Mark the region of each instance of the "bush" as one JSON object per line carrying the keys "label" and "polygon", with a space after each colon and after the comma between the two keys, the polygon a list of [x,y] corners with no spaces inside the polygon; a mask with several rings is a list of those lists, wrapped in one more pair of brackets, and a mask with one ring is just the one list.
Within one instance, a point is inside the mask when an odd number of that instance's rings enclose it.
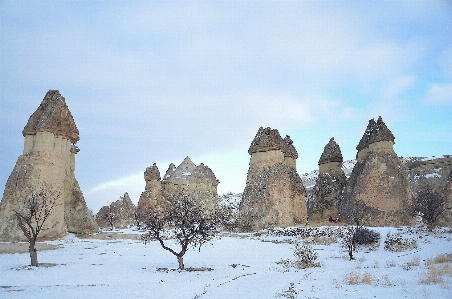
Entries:
{"label": "bush", "polygon": [[385,242],[385,250],[396,252],[410,250],[414,249],[418,247],[417,244],[416,240],[412,239],[403,238],[401,234],[400,233],[392,234],[388,231]]}
{"label": "bush", "polygon": [[355,243],[359,245],[371,245],[379,242],[380,238],[380,233],[377,232],[366,228],[359,228],[356,232],[354,237],[355,239]]}
{"label": "bush", "polygon": [[314,267],[319,267],[320,265],[319,263],[315,263],[315,262],[317,258],[317,254],[310,245],[304,245],[297,244],[295,247],[294,251],[294,255],[296,259],[294,263],[296,267],[301,269],[305,268]]}

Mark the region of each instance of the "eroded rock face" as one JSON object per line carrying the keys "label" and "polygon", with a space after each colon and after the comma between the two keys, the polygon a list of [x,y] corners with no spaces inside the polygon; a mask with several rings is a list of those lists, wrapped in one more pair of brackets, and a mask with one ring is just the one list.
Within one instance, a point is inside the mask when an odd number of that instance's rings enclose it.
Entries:
{"label": "eroded rock face", "polygon": [[[246,231],[254,231],[269,227],[282,227],[305,224],[307,215],[305,191],[301,179],[298,174],[295,167],[295,161],[298,155],[289,137],[284,140],[280,137],[278,130],[260,127],[248,151],[251,155],[246,186],[242,196],[242,200],[240,204],[238,216],[238,225],[241,230]],[[294,160],[287,160],[289,158]]]}
{"label": "eroded rock face", "polygon": [[393,136],[380,117],[377,123],[370,121],[365,133],[357,148],[361,150],[358,153],[358,160],[349,178],[342,198],[341,207],[341,218],[347,219],[356,204],[363,204],[369,212],[370,216],[367,218],[366,225],[385,226],[410,225],[414,223],[414,219],[411,215],[412,211],[412,195],[408,179],[408,169],[397,156],[392,148],[393,140]]}
{"label": "eroded rock face", "polygon": [[25,237],[20,229],[14,216],[14,210],[17,210],[26,197],[27,191],[40,189],[45,184],[53,190],[61,191],[61,196],[54,207],[51,214],[46,221],[45,226],[39,236],[41,240],[53,239],[63,237],[67,230],[77,233],[89,233],[97,231],[97,226],[85,203],[84,198],[74,174],[75,164],[75,155],[79,150],[71,144],[79,141],[79,133],[72,116],[62,96],[55,90],[49,90],[38,109],[33,113],[23,131],[25,139],[23,155],[19,157],[13,170],[6,184],[0,208],[0,241],[25,241]]}
{"label": "eroded rock face", "polygon": [[310,223],[327,224],[330,216],[333,217],[339,215],[339,207],[343,189],[346,183],[346,177],[342,167],[343,157],[339,146],[332,137],[326,146],[318,162],[319,166],[319,172],[313,192],[313,202],[310,206],[309,211],[309,219]]}

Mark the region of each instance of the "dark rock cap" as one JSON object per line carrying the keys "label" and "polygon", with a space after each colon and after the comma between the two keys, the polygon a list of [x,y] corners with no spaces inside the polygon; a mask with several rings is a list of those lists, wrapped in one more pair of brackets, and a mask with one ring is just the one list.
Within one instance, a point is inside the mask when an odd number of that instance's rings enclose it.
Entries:
{"label": "dark rock cap", "polygon": [[330,162],[343,162],[343,158],[339,145],[334,141],[334,137],[332,137],[329,141],[327,145],[325,145],[324,150],[318,162],[318,165],[323,164]]}
{"label": "dark rock cap", "polygon": [[250,155],[257,152],[264,152],[272,150],[278,150],[285,151],[285,145],[284,141],[281,137],[277,129],[273,129],[273,130],[269,127],[266,128],[260,127],[255,137],[252,142],[248,151]]}
{"label": "dark rock cap", "polygon": [[376,123],[373,119],[369,120],[368,125],[364,134],[356,148],[359,152],[360,151],[366,148],[371,144],[376,142],[385,141],[390,141],[394,143],[395,138],[391,131],[387,127],[380,115]]}
{"label": "dark rock cap", "polygon": [[145,181],[151,181],[153,180],[160,181],[161,179],[159,170],[155,162],[151,167],[147,167],[145,172],[144,173],[144,177]]}
{"label": "dark rock cap", "polygon": [[37,110],[32,114],[23,130],[23,136],[30,135],[34,135],[38,132],[51,132],[57,136],[61,136],[70,140],[74,145],[79,139],[79,133],[72,115],[65,102],[65,98],[60,94],[58,90],[49,90]]}
{"label": "dark rock cap", "polygon": [[298,154],[289,135],[285,135],[287,136],[284,139],[285,148],[284,152],[284,156],[286,157],[290,157],[296,159],[298,158]]}

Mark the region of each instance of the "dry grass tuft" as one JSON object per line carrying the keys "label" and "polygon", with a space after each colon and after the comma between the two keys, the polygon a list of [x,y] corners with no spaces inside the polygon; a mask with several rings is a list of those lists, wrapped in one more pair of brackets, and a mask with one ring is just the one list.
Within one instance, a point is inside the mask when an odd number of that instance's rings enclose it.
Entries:
{"label": "dry grass tuft", "polygon": [[413,260],[406,263],[402,266],[404,270],[408,270],[406,271],[413,269],[415,267],[419,267],[420,265],[420,258],[419,256],[415,256]]}
{"label": "dry grass tuft", "polygon": [[323,245],[327,246],[332,244],[337,243],[337,239],[333,237],[325,236],[320,236],[314,235],[316,236],[307,237],[309,238],[304,239],[304,243],[306,244]]}
{"label": "dry grass tuft", "polygon": [[351,285],[372,284],[373,280],[373,278],[370,273],[365,272],[364,274],[360,274],[359,272],[351,272],[347,274],[345,278],[345,282],[350,285]]}
{"label": "dry grass tuft", "polygon": [[419,279],[419,283],[424,284],[440,284],[446,287],[446,282],[444,278],[446,276],[452,277],[452,254],[441,254],[434,258],[435,259],[430,259],[426,261],[426,265],[428,270],[426,274]]}
{"label": "dry grass tuft", "polygon": [[393,261],[387,261],[386,264],[386,268],[391,268],[396,267],[396,263]]}

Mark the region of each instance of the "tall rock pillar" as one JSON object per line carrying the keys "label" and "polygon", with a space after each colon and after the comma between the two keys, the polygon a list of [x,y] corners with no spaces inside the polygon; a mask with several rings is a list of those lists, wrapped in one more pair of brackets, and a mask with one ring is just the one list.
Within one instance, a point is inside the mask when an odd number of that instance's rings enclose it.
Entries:
{"label": "tall rock pillar", "polygon": [[[250,161],[246,185],[239,208],[238,221],[239,228],[244,231],[254,231],[269,227],[284,227],[305,224],[307,215],[305,189],[299,176],[295,168],[296,164],[295,161],[298,156],[289,137],[286,138],[286,142],[282,139],[278,131],[267,128],[260,127],[248,151],[251,156]],[[287,148],[291,151],[287,153]]]}
{"label": "tall rock pillar", "polygon": [[[0,241],[16,241],[27,240],[18,226],[14,213],[25,199],[30,190],[39,190],[44,184],[61,193],[60,199],[56,202],[51,214],[48,218],[43,229],[39,235],[40,239],[52,239],[63,237],[68,229],[75,232],[93,232],[97,230],[94,220],[87,208],[74,174],[75,160],[75,148],[71,146],[79,140],[79,132],[64,99],[57,90],[49,90],[38,108],[30,117],[23,131],[24,141],[24,153],[19,157],[13,170],[7,181],[0,206]],[[77,224],[80,219],[89,219],[80,228]],[[77,219],[80,214],[84,214]]]}
{"label": "tall rock pillar", "polygon": [[365,206],[368,213],[366,223],[368,225],[383,226],[392,226],[413,224],[415,219],[411,216],[412,194],[408,179],[408,168],[402,162],[393,150],[394,136],[383,121],[380,116],[376,122],[371,118],[365,132],[357,147],[357,162],[347,182],[341,205],[341,218],[347,219],[357,205]]}

